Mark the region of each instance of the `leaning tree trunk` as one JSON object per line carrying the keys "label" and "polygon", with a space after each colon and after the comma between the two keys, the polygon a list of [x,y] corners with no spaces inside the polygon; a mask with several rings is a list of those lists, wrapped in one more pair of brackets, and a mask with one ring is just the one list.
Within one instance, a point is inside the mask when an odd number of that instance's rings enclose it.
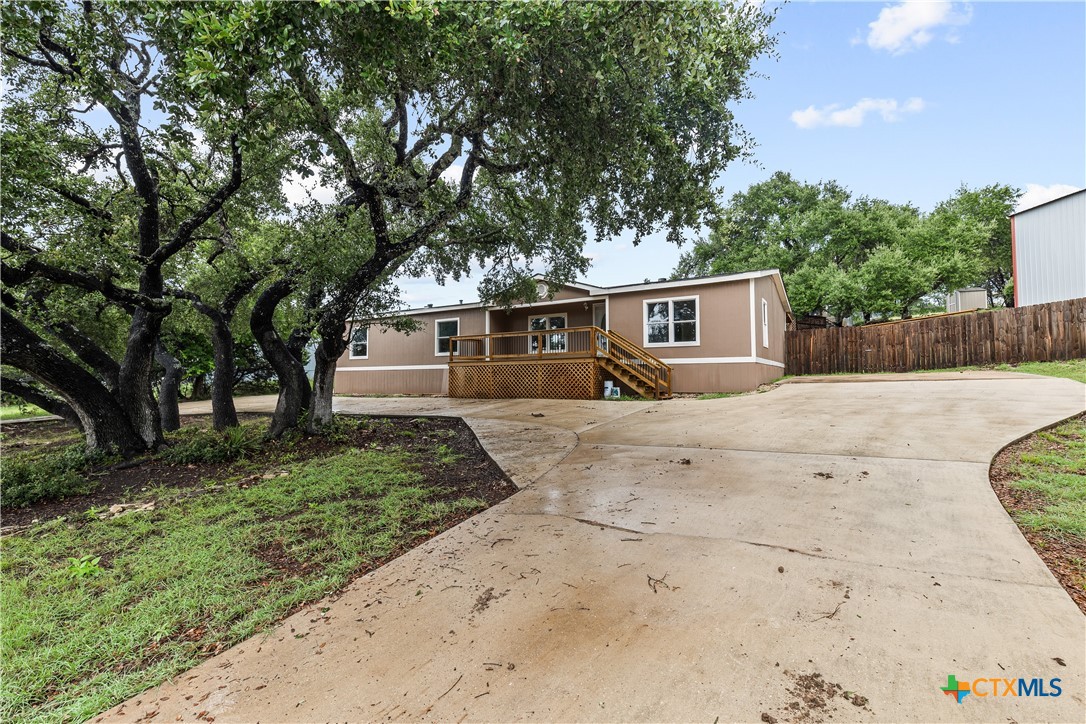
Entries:
{"label": "leaning tree trunk", "polygon": [[158,407],[162,429],[167,432],[178,430],[180,426],[179,401],[182,368],[178,360],[167,352],[161,341],[155,348],[155,359],[164,370],[164,374],[159,384]]}
{"label": "leaning tree trunk", "polygon": [[72,407],[62,400],[46,393],[23,380],[14,378],[3,378],[0,384],[3,392],[15,395],[27,402],[53,415],[59,416],[82,432],[83,428],[82,420]]}
{"label": "leaning tree trunk", "polygon": [[29,374],[42,384],[57,392],[74,411],[81,421],[88,453],[115,452],[125,457],[132,457],[151,448],[131,423],[125,409],[102,383],[82,367],[58,352],[14,316],[5,310],[0,316],[0,334],[4,362]]}
{"label": "leaning tree trunk", "polygon": [[303,413],[309,405],[311,390],[304,366],[283,341],[274,326],[273,319],[274,311],[279,302],[293,291],[293,283],[289,280],[279,280],[267,288],[259,297],[250,315],[250,328],[265,357],[277,375],[279,387],[279,397],[267,434],[269,438],[277,439],[290,429],[297,428]]}
{"label": "leaning tree trunk", "polygon": [[213,426],[217,430],[238,426],[239,422],[233,399],[233,389],[236,370],[235,345],[232,332],[228,323],[220,317],[212,319],[212,338],[214,361],[214,370],[211,385],[211,395]]}
{"label": "leaning tree trunk", "polygon": [[310,405],[308,424],[308,432],[318,432],[321,428],[330,424],[332,420],[332,403],[334,379],[337,361],[349,344],[344,337],[345,326],[338,334],[328,334],[323,332],[316,348],[314,357],[315,367],[312,399]]}

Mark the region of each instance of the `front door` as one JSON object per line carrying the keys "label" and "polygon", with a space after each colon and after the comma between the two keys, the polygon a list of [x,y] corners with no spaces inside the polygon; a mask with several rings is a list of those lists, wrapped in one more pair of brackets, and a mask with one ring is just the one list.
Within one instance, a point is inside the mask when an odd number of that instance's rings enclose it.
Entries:
{"label": "front door", "polygon": [[[567,328],[566,317],[563,313],[562,315],[529,317],[529,331],[543,331]],[[558,353],[566,351],[566,334],[549,334],[544,336],[544,353]],[[538,337],[532,336],[530,340],[531,354],[539,353]]]}

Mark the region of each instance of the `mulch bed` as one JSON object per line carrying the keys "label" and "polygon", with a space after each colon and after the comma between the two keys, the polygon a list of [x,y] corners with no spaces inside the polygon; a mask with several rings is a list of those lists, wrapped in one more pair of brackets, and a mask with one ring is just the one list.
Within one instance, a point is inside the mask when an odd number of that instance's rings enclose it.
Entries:
{"label": "mulch bed", "polygon": [[[1086,592],[1083,588],[1086,570],[1081,562],[1086,560],[1086,541],[1073,536],[1028,530],[1020,526],[1020,531],[1081,610],[1086,614]],[[1046,497],[1037,491],[1014,488],[1010,485],[1020,477],[1014,471],[1024,453],[1042,448],[1058,449],[1059,445],[1038,439],[1036,435],[1032,435],[1003,449],[992,462],[989,473],[991,484],[1000,501],[1013,519],[1016,513],[1043,510],[1047,503]]]}
{"label": "mulch bed", "polygon": [[[243,474],[265,463],[270,467],[281,465],[278,461],[286,451],[291,454],[291,463],[335,454],[346,449],[376,446],[380,448],[396,447],[425,459],[432,456],[435,446],[445,445],[449,452],[462,456],[455,465],[419,467],[425,484],[447,488],[444,498],[455,500],[465,497],[480,498],[490,506],[516,492],[517,488],[482,448],[471,429],[457,418],[373,418],[393,420],[394,424],[373,426],[353,431],[334,440],[319,436],[308,436],[289,444],[269,443],[243,461],[229,463],[176,465],[153,459],[92,470],[91,475],[97,484],[94,492],[54,501],[44,501],[29,507],[0,510],[3,528],[18,527],[122,503],[129,503],[152,488],[175,492],[204,487],[206,482]],[[71,430],[63,421],[46,421],[3,426],[5,453],[27,450],[32,444],[43,448],[69,444],[74,440],[64,434]],[[210,415],[182,416],[182,425],[210,425]],[[247,413],[238,415],[241,421],[266,420],[266,415]]]}

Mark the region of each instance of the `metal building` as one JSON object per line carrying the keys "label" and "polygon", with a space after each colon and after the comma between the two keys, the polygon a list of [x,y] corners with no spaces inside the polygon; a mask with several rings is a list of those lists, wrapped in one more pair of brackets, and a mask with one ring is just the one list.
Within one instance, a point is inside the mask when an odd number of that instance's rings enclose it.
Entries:
{"label": "metal building", "polygon": [[1086,297],[1086,188],[1051,201],[1011,215],[1012,252],[1015,306],[1023,306]]}

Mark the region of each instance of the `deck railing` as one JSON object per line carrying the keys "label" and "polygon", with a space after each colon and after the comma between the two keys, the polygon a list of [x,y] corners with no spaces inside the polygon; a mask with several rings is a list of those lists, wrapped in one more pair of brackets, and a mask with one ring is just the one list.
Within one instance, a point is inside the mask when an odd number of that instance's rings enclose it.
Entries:
{"label": "deck railing", "polygon": [[593,326],[558,329],[456,336],[451,339],[450,365],[474,363],[593,358],[601,362],[606,360],[626,374],[636,378],[652,389],[657,396],[671,396],[671,367],[619,334]]}

